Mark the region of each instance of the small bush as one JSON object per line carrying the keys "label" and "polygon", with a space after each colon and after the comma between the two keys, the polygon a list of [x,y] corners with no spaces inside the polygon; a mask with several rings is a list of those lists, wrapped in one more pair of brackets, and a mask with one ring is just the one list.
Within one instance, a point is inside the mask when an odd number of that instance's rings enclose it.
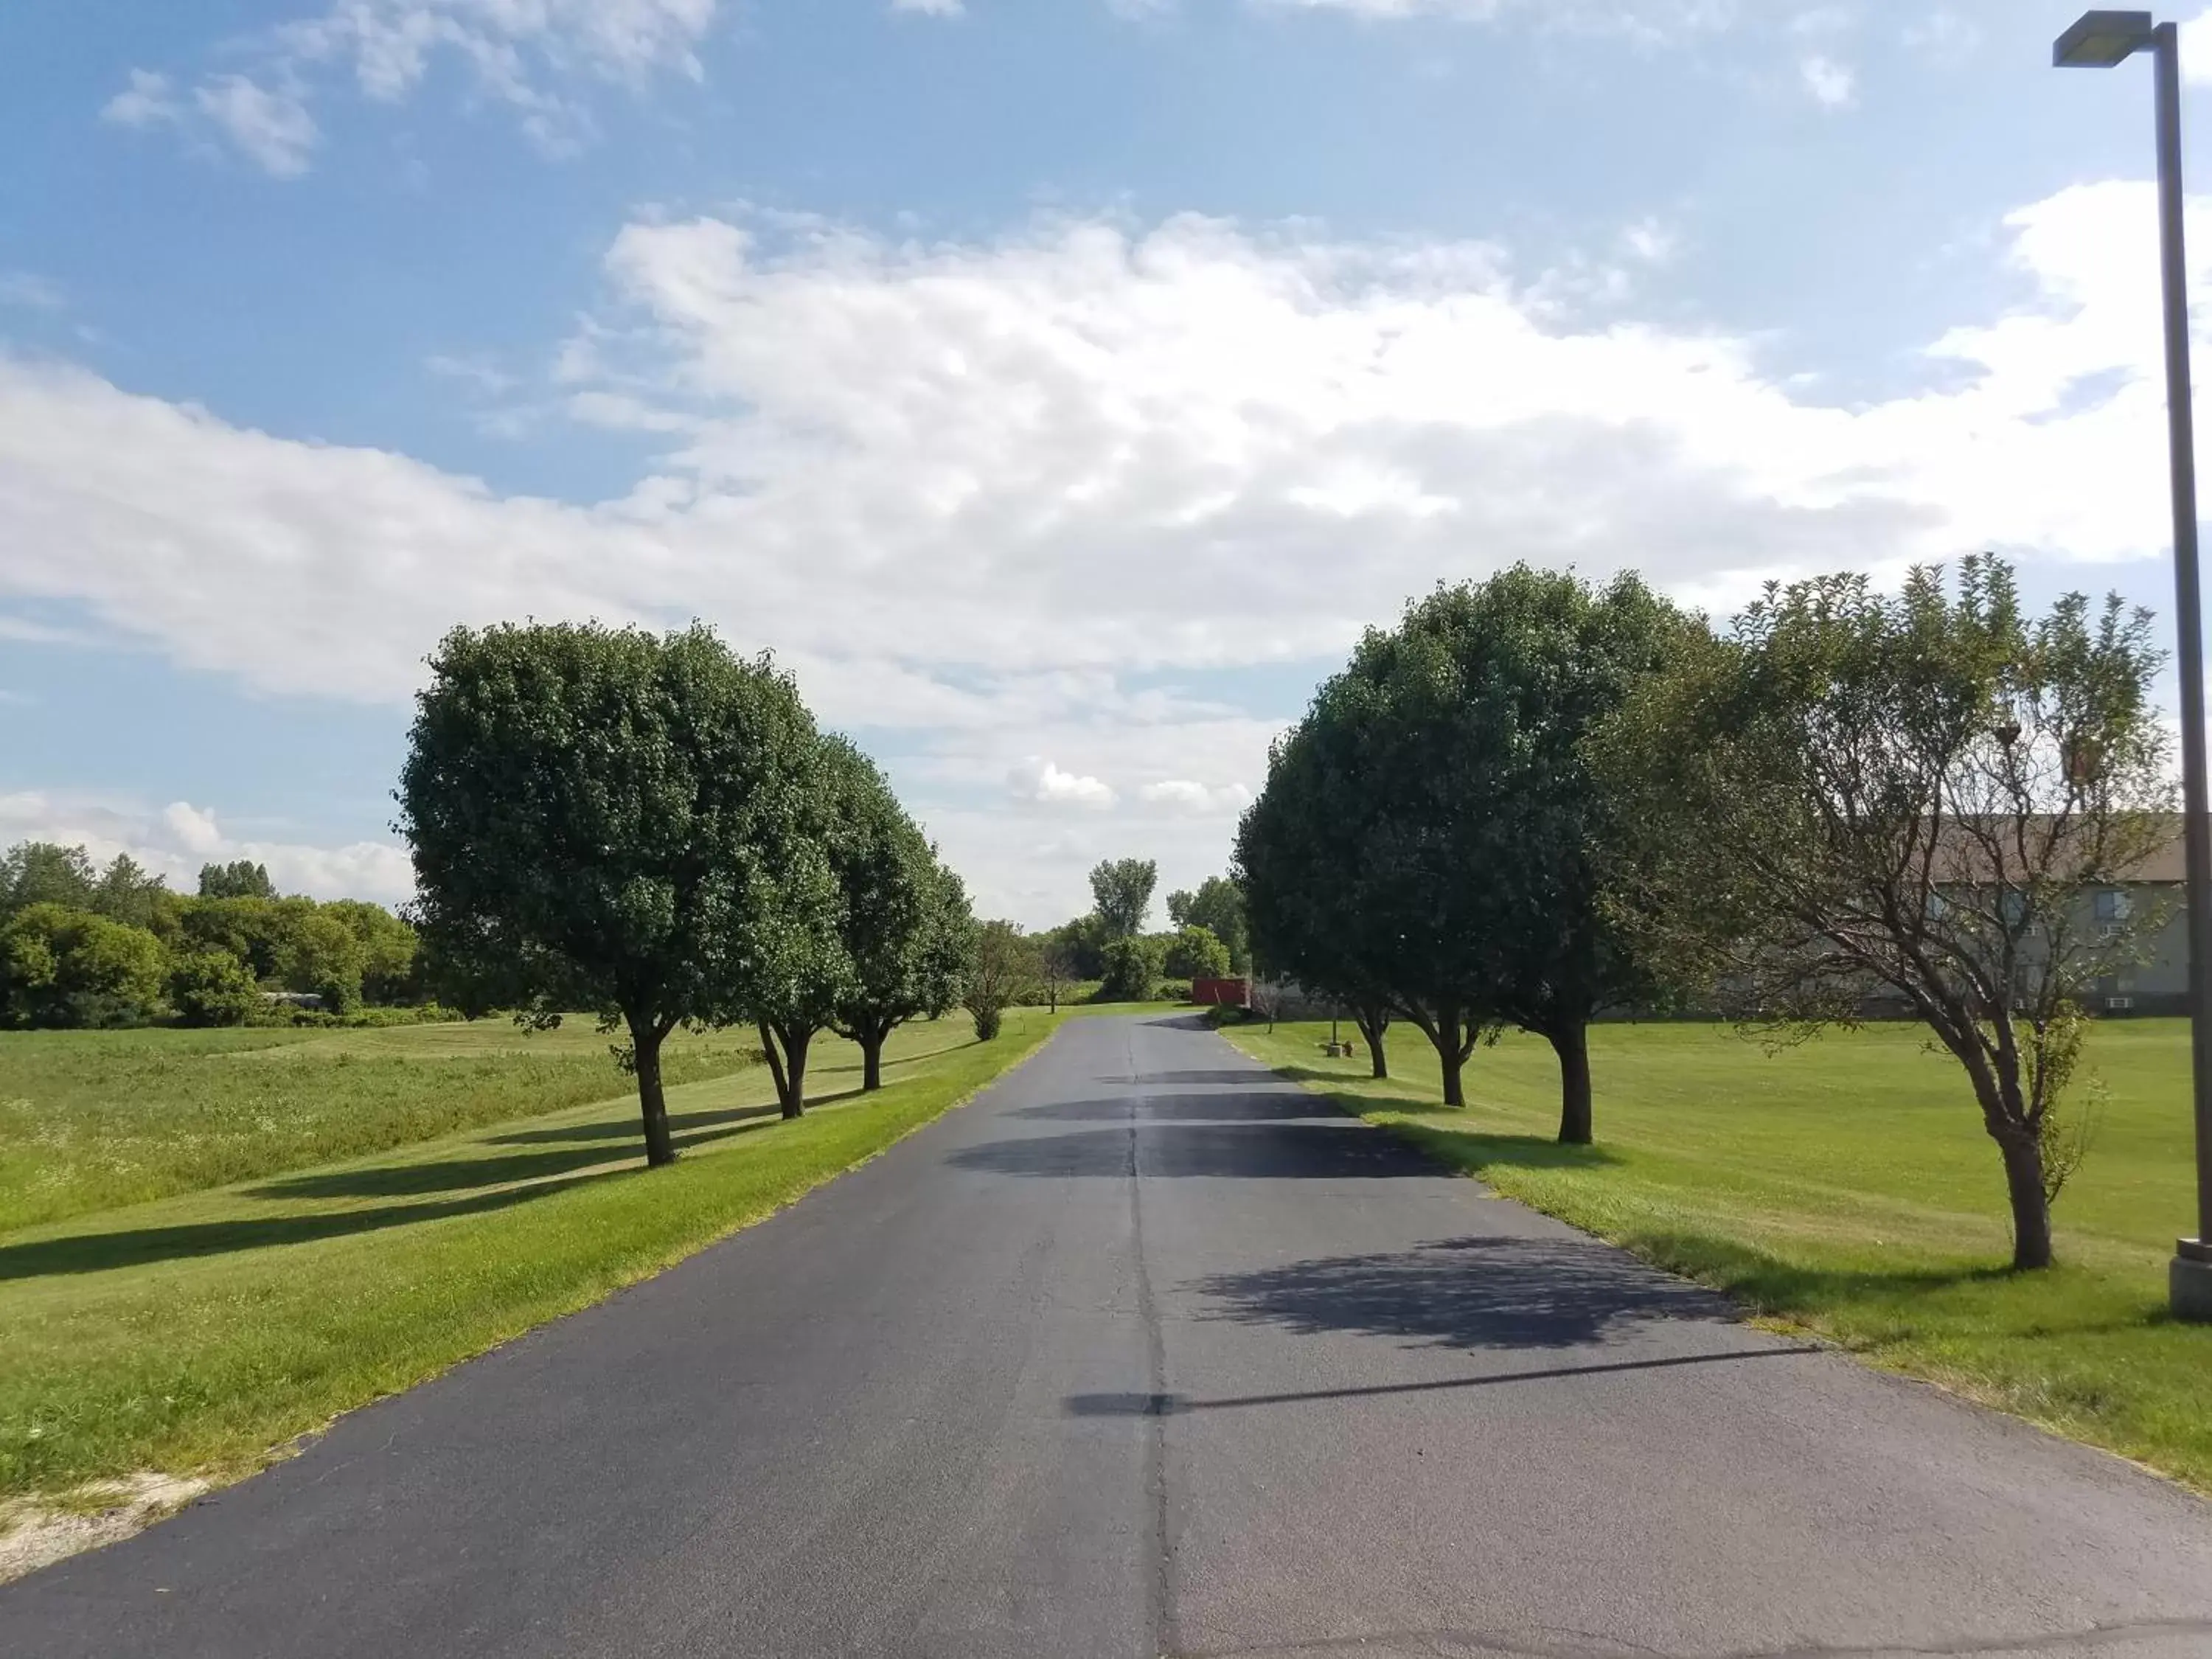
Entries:
{"label": "small bush", "polygon": [[189,951],[175,959],[169,977],[169,998],[179,1016],[187,1026],[243,1026],[259,1009],[262,999],[250,969],[235,956],[222,949],[210,948]]}
{"label": "small bush", "polygon": [[1132,937],[1109,940],[1104,950],[1105,973],[1095,1000],[1103,1002],[1143,1001],[1150,999],[1161,975],[1160,952],[1152,940]]}
{"label": "small bush", "polygon": [[990,1042],[999,1035],[1002,1023],[1002,1010],[994,1006],[982,1006],[970,1010],[975,1033],[978,1042]]}

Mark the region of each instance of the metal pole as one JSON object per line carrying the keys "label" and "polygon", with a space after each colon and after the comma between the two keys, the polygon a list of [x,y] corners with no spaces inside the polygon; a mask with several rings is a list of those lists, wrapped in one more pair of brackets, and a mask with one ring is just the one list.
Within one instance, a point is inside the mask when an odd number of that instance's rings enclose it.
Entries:
{"label": "metal pole", "polygon": [[2212,1262],[2212,817],[2208,817],[2203,638],[2190,358],[2190,318],[2185,249],[2178,27],[2167,21],[2154,30],[2159,191],[2177,609],[2176,622],[2180,686],[2190,1003],[2198,1199],[2197,1237],[2180,1243],[2179,1254],[2185,1261]]}

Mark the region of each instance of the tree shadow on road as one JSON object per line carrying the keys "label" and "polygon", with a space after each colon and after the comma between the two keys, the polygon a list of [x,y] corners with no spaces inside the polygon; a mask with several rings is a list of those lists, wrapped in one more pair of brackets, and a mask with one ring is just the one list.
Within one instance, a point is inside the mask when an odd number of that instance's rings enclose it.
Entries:
{"label": "tree shadow on road", "polygon": [[1152,1097],[1123,1096],[1053,1103],[1018,1109],[1009,1115],[1036,1121],[1153,1123],[1166,1122],[1293,1121],[1302,1120],[1333,1120],[1340,1115],[1334,1106],[1318,1097],[1279,1091],[1231,1095]]}
{"label": "tree shadow on road", "polygon": [[1260,1179],[1353,1179],[1437,1177],[1443,1173],[1434,1163],[1398,1141],[1352,1121],[1316,1121],[1308,1117],[1264,1127],[1139,1122],[1111,1128],[1001,1139],[956,1152],[949,1161],[957,1167],[1003,1175],[1048,1177],[1217,1177]]}
{"label": "tree shadow on road", "polygon": [[1189,1287],[1214,1304],[1206,1317],[1288,1329],[1297,1334],[1355,1333],[1400,1339],[1406,1346],[1467,1350],[1574,1347],[1656,1323],[1686,1321],[1726,1322],[1733,1317],[1727,1304],[1711,1291],[1644,1267],[1625,1255],[1582,1239],[1470,1237],[1428,1243],[1399,1253],[1322,1258],[1201,1279]]}

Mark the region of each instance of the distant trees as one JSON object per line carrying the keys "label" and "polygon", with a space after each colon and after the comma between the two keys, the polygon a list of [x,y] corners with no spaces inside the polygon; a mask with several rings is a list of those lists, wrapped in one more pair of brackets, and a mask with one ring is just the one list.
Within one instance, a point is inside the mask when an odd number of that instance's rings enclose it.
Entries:
{"label": "distant trees", "polygon": [[971,1017],[976,1039],[988,1042],[999,1036],[1006,1008],[1019,1001],[1035,981],[1036,965],[1034,945],[1018,923],[996,919],[977,924],[973,935],[973,955],[962,1002]]}
{"label": "distant trees", "polygon": [[665,1037],[684,1021],[797,1018],[828,919],[834,936],[836,879],[818,837],[821,742],[790,681],[765,660],[740,661],[703,627],[662,636],[589,624],[455,629],[433,656],[400,782],[401,825],[413,848],[418,884],[417,923],[448,969],[506,991],[501,1000],[550,1020],[562,1009],[589,1008],[629,1036],[621,1055],[636,1076],[648,1163],[674,1160],[659,1060]]}
{"label": "distant trees", "polygon": [[[19,956],[9,993],[0,993],[0,1018],[17,1026],[138,1024],[173,1018],[192,1024],[237,1024],[258,1018],[300,1018],[299,1010],[270,1004],[263,987],[313,996],[326,1013],[349,1013],[366,1003],[393,1006],[419,1000],[416,932],[401,919],[374,903],[294,897],[206,898],[180,896],[125,854],[98,866],[82,847],[24,842],[0,854],[0,926],[40,910],[18,930]],[[40,952],[24,941],[34,931],[55,961],[50,981],[33,970]],[[118,937],[92,923],[125,930]]]}
{"label": "distant trees", "polygon": [[1208,929],[1224,946],[1230,972],[1243,973],[1251,966],[1244,895],[1236,881],[1224,876],[1206,878],[1195,890],[1180,890],[1169,894],[1166,903],[1170,921],[1178,930],[1195,927]]}
{"label": "distant trees", "polygon": [[1158,879],[1158,866],[1154,860],[1127,858],[1100,862],[1089,874],[1097,912],[1108,940],[1134,938],[1142,933]]}
{"label": "distant trees", "polygon": [[167,963],[161,944],[151,933],[58,903],[40,901],[21,908],[0,925],[0,1009],[12,1024],[32,1026],[88,1027],[133,1023],[160,999]]}
{"label": "distant trees", "polygon": [[1212,928],[1195,923],[1183,926],[1167,941],[1163,966],[1167,976],[1178,979],[1219,978],[1230,972],[1230,950]]}
{"label": "distant trees", "polygon": [[198,895],[204,898],[252,898],[272,899],[278,896],[264,864],[243,860],[228,863],[210,863],[204,866],[198,876]]}
{"label": "distant trees", "polygon": [[1966,560],[1953,596],[1936,570],[1916,570],[1894,597],[1876,593],[1863,576],[1833,576],[1768,590],[1723,639],[1708,639],[1639,689],[1591,744],[1592,761],[1616,798],[1618,822],[1633,829],[1615,874],[1618,915],[1651,959],[1753,1019],[1799,1030],[1854,1018],[1870,994],[1899,1000],[1960,1064],[2006,1173],[2016,1268],[2041,1268],[2052,1260],[2049,1206],[2085,1144],[2062,1115],[2083,1041],[2082,995],[2096,978],[2131,965],[2159,916],[2121,906],[2099,917],[2089,890],[2121,884],[2174,830],[2153,682],[2161,662],[2147,612],[2069,594],[2039,620],[2023,615],[2010,569],[1999,560]]}

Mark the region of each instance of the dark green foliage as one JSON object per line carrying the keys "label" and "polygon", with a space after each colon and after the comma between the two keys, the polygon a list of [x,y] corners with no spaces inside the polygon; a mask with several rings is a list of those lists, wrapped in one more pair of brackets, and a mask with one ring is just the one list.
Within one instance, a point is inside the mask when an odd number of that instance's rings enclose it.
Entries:
{"label": "dark green foliage", "polygon": [[2063,597],[2040,621],[2024,617],[2008,566],[1978,557],[1964,562],[1954,599],[1936,569],[1917,569],[1893,598],[1852,575],[1771,587],[1722,640],[1707,640],[1606,722],[1589,749],[1626,826],[1618,915],[1693,988],[1797,1032],[1854,1018],[1868,996],[1883,993],[1908,1006],[1962,1066],[2006,1170],[2019,1268],[2051,1261],[2050,1202],[2082,1143],[2061,1131],[2057,1116],[2082,1042],[2080,996],[2098,976],[2126,970],[2158,915],[2093,922],[2088,890],[2122,883],[2172,834],[2165,737],[2151,694],[2160,664],[2148,614],[2112,596],[2098,613],[2080,593]]}
{"label": "dark green foliage", "polygon": [[1257,954],[1265,969],[1285,973],[1352,1010],[1376,1054],[1389,1008],[1412,1018],[1438,1049],[1449,1103],[1462,1104],[1460,1067],[1485,1032],[1510,1023],[1547,1036],[1562,1062],[1562,1139],[1586,1141],[1591,1130],[1584,1030],[1594,1013],[1646,988],[1637,958],[1600,902],[1607,813],[1579,753],[1584,734],[1695,632],[1692,625],[1631,577],[1595,592],[1571,575],[1516,567],[1482,584],[1442,588],[1409,610],[1399,630],[1367,634],[1347,670],[1323,686],[1305,720],[1275,749],[1267,791],[1240,827],[1238,865]]}
{"label": "dark green foliage", "polygon": [[10,915],[33,904],[53,904],[77,911],[90,911],[98,876],[88,852],[83,847],[27,841],[12,847],[0,860],[0,915]]}
{"label": "dark green foliage", "polygon": [[173,958],[168,980],[169,1002],[185,1024],[198,1026],[231,1026],[243,1024],[258,1011],[263,998],[250,969],[240,958],[220,948],[204,947],[189,951]]}
{"label": "dark green foliage", "polygon": [[1171,977],[1184,980],[1224,977],[1230,971],[1231,961],[1229,948],[1210,927],[1191,923],[1167,939],[1163,960],[1163,970]]}
{"label": "dark green foliage", "polygon": [[228,863],[210,863],[203,866],[198,878],[198,896],[204,898],[223,899],[275,899],[279,896],[264,865],[243,860]]}
{"label": "dark green foliage", "polygon": [[1103,975],[1097,1000],[1103,1002],[1144,1001],[1152,1000],[1163,970],[1163,951],[1158,940],[1142,937],[1119,937],[1109,940],[1103,953]]}
{"label": "dark green foliage", "polygon": [[830,846],[842,899],[841,936],[850,973],[846,991],[835,1006],[831,1024],[863,1050],[863,1091],[881,1087],[881,1049],[892,1031],[912,1018],[937,1018],[958,1002],[970,971],[975,931],[964,887],[957,875],[939,863],[935,850],[908,816],[877,768],[841,738],[830,742],[831,769],[842,799]]}
{"label": "dark green foliage", "polygon": [[40,902],[19,910],[0,927],[0,1012],[13,1026],[96,1027],[142,1022],[156,1012],[164,987],[167,955],[155,935],[82,910]]}
{"label": "dark green foliage", "polygon": [[1158,879],[1156,861],[1125,859],[1102,862],[1089,873],[1097,915],[1106,939],[1131,938],[1142,933]]}
{"label": "dark green foliage", "polygon": [[1242,974],[1250,967],[1250,951],[1243,894],[1234,878],[1218,876],[1207,878],[1195,891],[1178,890],[1169,895],[1166,904],[1171,922],[1179,929],[1196,925],[1208,929],[1226,946],[1230,970]]}
{"label": "dark green foliage", "polygon": [[400,787],[401,827],[413,847],[419,890],[417,922],[442,969],[466,984],[467,994],[539,1012],[586,1007],[628,1029],[650,1161],[664,1164],[674,1158],[659,1073],[659,1046],[680,1022],[755,1019],[803,975],[823,917],[835,918],[836,882],[818,839],[820,740],[791,683],[765,659],[740,661],[701,626],[663,637],[589,624],[457,629],[441,643],[419,704]]}
{"label": "dark green foliage", "polygon": [[1102,977],[1104,971],[1104,949],[1108,936],[1103,921],[1094,912],[1065,923],[1038,937],[1042,942],[1060,947],[1066,977],[1074,980],[1091,980]]}

